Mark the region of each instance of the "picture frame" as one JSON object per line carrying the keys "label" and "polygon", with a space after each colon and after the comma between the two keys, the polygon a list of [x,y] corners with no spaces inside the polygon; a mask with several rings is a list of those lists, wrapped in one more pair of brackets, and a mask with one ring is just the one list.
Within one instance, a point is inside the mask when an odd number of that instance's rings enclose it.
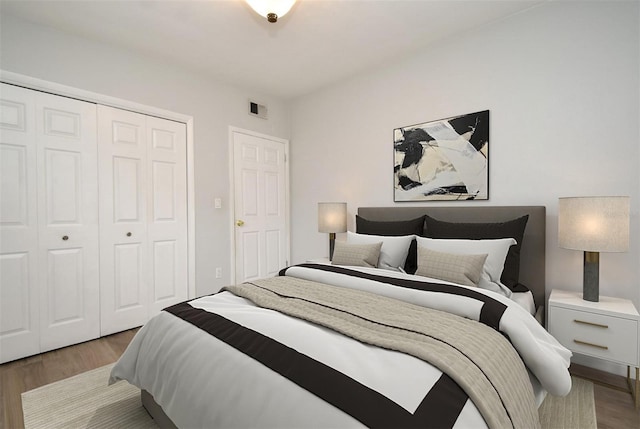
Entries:
{"label": "picture frame", "polygon": [[398,128],[394,129],[394,202],[419,201],[450,201],[489,200],[489,110],[476,112]]}

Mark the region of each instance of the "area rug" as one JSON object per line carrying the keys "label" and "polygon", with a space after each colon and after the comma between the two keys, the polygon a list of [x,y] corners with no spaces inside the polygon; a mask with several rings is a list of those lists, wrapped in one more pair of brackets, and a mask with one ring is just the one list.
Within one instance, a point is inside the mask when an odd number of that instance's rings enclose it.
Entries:
{"label": "area rug", "polygon": [[[82,428],[108,428],[135,429],[157,428],[157,426],[141,405],[140,398],[140,390],[123,381],[107,387],[107,382],[112,366],[109,365],[23,393],[22,399],[25,429]],[[558,398],[548,395],[540,409],[541,420],[543,429],[596,429],[596,419],[592,382],[573,377],[573,389],[567,397]]]}
{"label": "area rug", "polygon": [[594,396],[594,388],[592,382],[576,377],[572,377],[572,389],[569,395],[565,397],[555,397],[548,395],[539,410],[542,428],[547,429],[578,429],[585,428],[596,429],[597,425]]}
{"label": "area rug", "polygon": [[109,386],[107,384],[112,364],[22,393],[22,400],[25,429],[84,428],[125,429],[129,428],[134,429],[159,428],[142,406],[140,398],[140,390],[125,381],[121,381]]}

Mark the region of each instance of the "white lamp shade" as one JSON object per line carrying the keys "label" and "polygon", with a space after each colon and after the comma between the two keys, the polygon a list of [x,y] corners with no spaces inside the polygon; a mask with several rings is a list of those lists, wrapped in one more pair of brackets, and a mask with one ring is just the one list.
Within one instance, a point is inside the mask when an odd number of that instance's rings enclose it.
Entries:
{"label": "white lamp shade", "polygon": [[572,197],[559,199],[558,214],[558,232],[559,246],[563,248],[593,252],[624,252],[629,249],[630,197],[617,197]]}
{"label": "white lamp shade", "polygon": [[278,18],[282,17],[290,11],[296,0],[245,0],[251,7],[255,11],[262,16],[266,18],[269,13],[275,13]]}
{"label": "white lamp shade", "polygon": [[329,233],[347,232],[347,204],[340,202],[323,202],[318,204],[318,232]]}

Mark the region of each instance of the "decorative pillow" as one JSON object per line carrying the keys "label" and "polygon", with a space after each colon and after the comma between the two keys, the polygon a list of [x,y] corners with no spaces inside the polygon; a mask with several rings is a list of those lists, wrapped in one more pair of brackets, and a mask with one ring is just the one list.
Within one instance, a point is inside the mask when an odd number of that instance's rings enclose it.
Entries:
{"label": "decorative pillow", "polygon": [[507,296],[511,296],[511,291],[499,281],[502,273],[506,256],[510,247],[517,243],[513,238],[482,240],[438,239],[434,239],[422,237],[417,237],[418,247],[422,247],[440,252],[460,254],[488,254],[483,268],[483,272],[477,286],[499,292]]}
{"label": "decorative pillow", "polygon": [[427,215],[425,218],[425,223],[426,237],[444,239],[489,239],[512,238],[516,240],[517,244],[510,247],[505,261],[504,268],[501,278],[501,282],[512,290],[515,291],[519,282],[520,258],[520,254],[525,230],[529,215],[508,221],[495,223],[455,223],[438,220]]}
{"label": "decorative pillow", "polygon": [[[424,235],[424,225],[425,215],[414,219],[403,221],[372,221],[356,215],[356,232],[360,234],[387,236],[399,236],[416,235],[420,236]],[[414,240],[410,246],[407,258],[403,269],[408,273],[413,274],[417,268],[417,245]]]}
{"label": "decorative pillow", "polygon": [[362,234],[388,236],[421,235],[424,233],[424,224],[425,216],[417,217],[419,218],[403,221],[370,221],[356,214],[356,232]]}
{"label": "decorative pillow", "polygon": [[434,251],[420,246],[419,245],[417,250],[418,258],[418,266],[416,275],[434,278],[469,286],[477,286],[483,271],[483,268],[488,255],[486,254],[471,255],[446,253]]}
{"label": "decorative pillow", "polygon": [[380,250],[380,256],[377,266],[380,268],[399,271],[405,264],[411,243],[415,240],[415,235],[401,236],[384,236],[360,234],[347,231],[347,242],[355,244],[368,244],[382,242],[382,246]]}
{"label": "decorative pillow", "polygon": [[361,266],[372,267],[377,267],[382,242],[367,244],[355,244],[342,241],[335,241],[334,253],[333,254],[332,264],[337,265]]}

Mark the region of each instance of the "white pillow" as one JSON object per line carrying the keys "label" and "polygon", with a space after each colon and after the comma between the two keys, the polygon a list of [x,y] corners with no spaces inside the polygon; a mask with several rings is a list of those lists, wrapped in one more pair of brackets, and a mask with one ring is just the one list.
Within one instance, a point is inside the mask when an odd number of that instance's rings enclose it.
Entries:
{"label": "white pillow", "polygon": [[347,242],[354,244],[370,244],[382,242],[378,266],[379,268],[397,271],[401,271],[405,264],[411,243],[415,239],[416,235],[400,236],[385,236],[362,234],[355,233],[347,231]]}
{"label": "white pillow", "polygon": [[488,255],[484,265],[483,273],[478,284],[479,287],[495,291],[506,296],[511,296],[511,291],[500,282],[505,260],[510,247],[516,244],[516,240],[512,238],[475,240],[473,239],[436,239],[421,237],[416,237],[419,246],[439,252],[465,254],[486,254]]}

